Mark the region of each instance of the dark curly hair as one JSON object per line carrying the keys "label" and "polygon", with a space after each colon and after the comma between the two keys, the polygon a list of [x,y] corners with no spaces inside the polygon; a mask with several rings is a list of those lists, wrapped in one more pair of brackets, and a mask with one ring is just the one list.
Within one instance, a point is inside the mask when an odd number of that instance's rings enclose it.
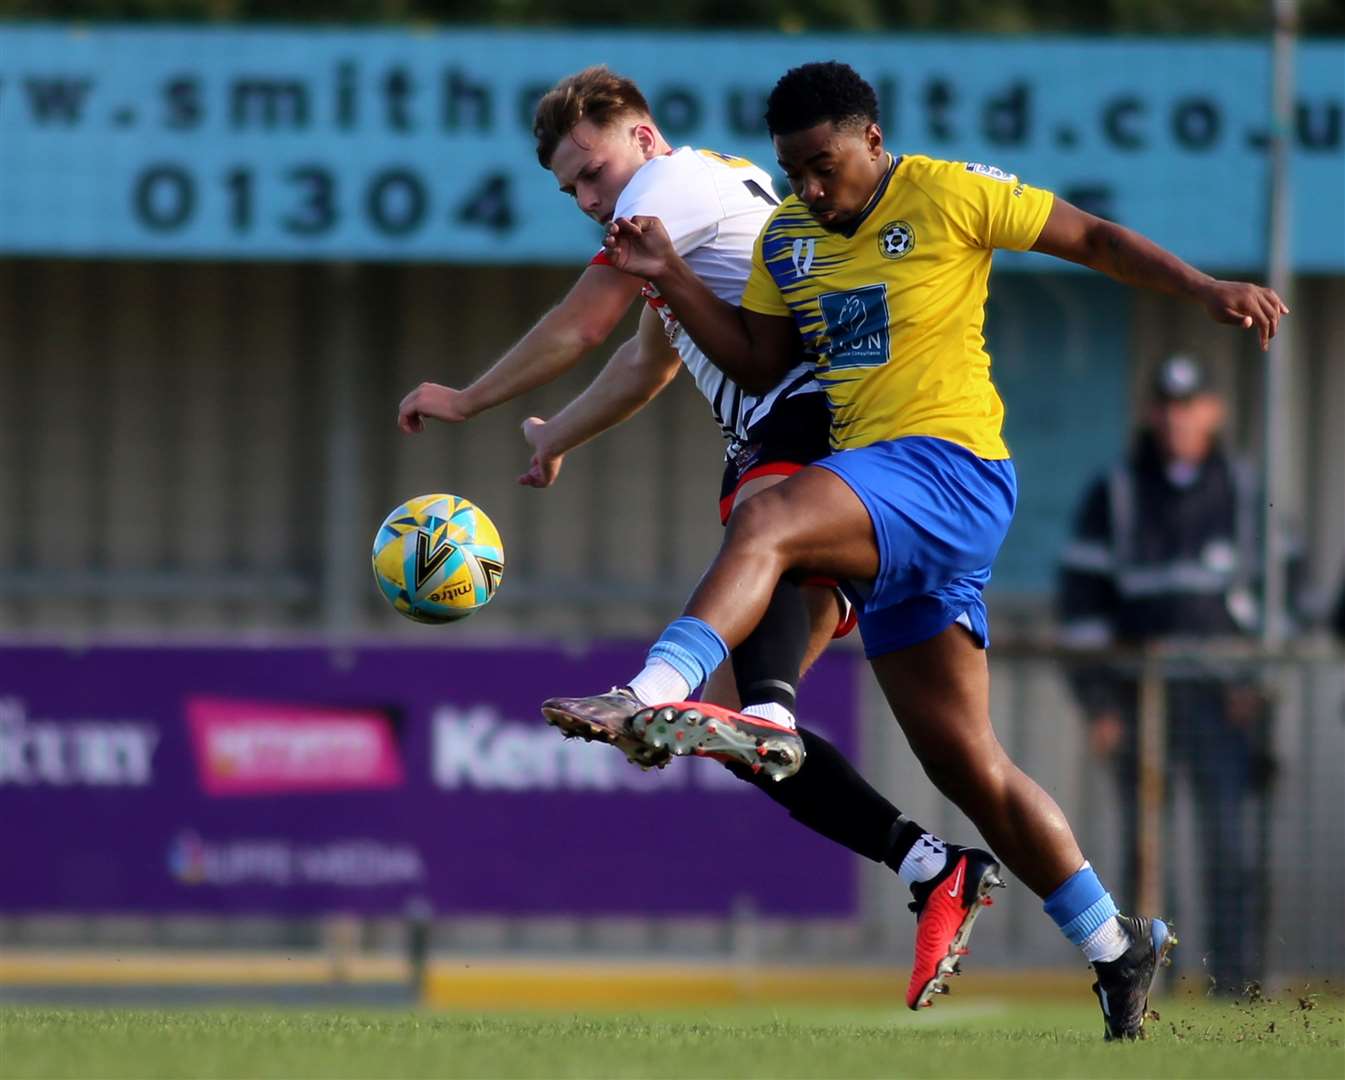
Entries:
{"label": "dark curly hair", "polygon": [[771,136],[790,134],[830,121],[839,127],[855,124],[864,125],[878,122],[879,112],[875,90],[849,65],[836,61],[810,63],[791,69],[779,79],[769,97],[765,119]]}

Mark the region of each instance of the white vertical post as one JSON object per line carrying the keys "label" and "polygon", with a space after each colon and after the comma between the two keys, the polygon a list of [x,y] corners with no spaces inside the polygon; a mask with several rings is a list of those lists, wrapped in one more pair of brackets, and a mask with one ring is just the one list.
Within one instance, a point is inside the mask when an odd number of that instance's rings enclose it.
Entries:
{"label": "white vertical post", "polygon": [[[1274,28],[1272,59],[1272,119],[1267,266],[1267,281],[1291,309],[1292,273],[1292,186],[1290,173],[1294,118],[1294,53],[1298,11],[1297,0],[1270,0]],[[1264,500],[1263,591],[1262,641],[1270,648],[1282,641],[1285,618],[1285,574],[1281,513],[1275,511],[1276,494],[1285,484],[1284,419],[1289,379],[1291,321],[1284,321],[1272,342],[1264,364],[1264,481],[1268,495]]]}
{"label": "white vertical post", "polygon": [[1166,849],[1163,824],[1167,765],[1166,666],[1162,650],[1151,646],[1144,650],[1140,675],[1136,781],[1138,786],[1136,804],[1138,818],[1136,832],[1137,845],[1135,894],[1138,910],[1148,914],[1164,911],[1166,896]]}

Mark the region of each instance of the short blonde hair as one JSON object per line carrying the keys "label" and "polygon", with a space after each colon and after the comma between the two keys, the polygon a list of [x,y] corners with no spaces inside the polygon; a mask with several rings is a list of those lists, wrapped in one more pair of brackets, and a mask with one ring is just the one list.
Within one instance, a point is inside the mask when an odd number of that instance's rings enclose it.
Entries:
{"label": "short blonde hair", "polygon": [[533,130],[537,141],[537,158],[544,168],[549,168],[555,150],[561,139],[570,133],[582,120],[587,119],[598,126],[604,126],[625,115],[651,116],[647,101],[634,82],[613,72],[605,66],[597,64],[561,80],[539,100],[535,113]]}

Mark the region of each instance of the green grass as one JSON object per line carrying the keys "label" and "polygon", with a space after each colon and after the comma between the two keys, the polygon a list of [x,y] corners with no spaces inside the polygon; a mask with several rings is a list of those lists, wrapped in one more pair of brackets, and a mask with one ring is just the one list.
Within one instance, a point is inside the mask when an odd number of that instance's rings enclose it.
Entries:
{"label": "green grass", "polygon": [[1345,1077],[1345,1007],[1338,998],[1307,1001],[1290,996],[1276,1002],[1241,1005],[1167,1001],[1145,1043],[1104,1044],[1096,1009],[1075,1005],[1007,1003],[989,1000],[945,1001],[919,1017],[897,1009],[741,1009],[624,1016],[310,1012],[273,1010],[0,1009],[0,1078],[505,1077],[1127,1077]]}

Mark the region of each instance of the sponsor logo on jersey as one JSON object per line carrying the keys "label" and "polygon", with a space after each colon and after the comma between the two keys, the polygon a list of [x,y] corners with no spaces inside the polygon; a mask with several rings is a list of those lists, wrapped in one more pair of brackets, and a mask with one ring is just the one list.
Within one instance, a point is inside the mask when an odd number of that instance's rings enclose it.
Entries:
{"label": "sponsor logo on jersey", "polygon": [[888,223],[880,232],[878,241],[880,252],[885,258],[895,260],[905,257],[915,247],[915,235],[913,227],[907,222],[898,220]]}
{"label": "sponsor logo on jersey", "polygon": [[1016,176],[1005,172],[997,167],[975,162],[967,162],[965,171],[985,176],[1001,182],[1010,183],[1016,181]]}
{"label": "sponsor logo on jersey", "polygon": [[817,298],[827,325],[830,344],[828,351],[828,369],[833,370],[850,367],[877,366],[886,363],[889,357],[889,318],[885,286],[880,283],[854,290],[822,294]]}

